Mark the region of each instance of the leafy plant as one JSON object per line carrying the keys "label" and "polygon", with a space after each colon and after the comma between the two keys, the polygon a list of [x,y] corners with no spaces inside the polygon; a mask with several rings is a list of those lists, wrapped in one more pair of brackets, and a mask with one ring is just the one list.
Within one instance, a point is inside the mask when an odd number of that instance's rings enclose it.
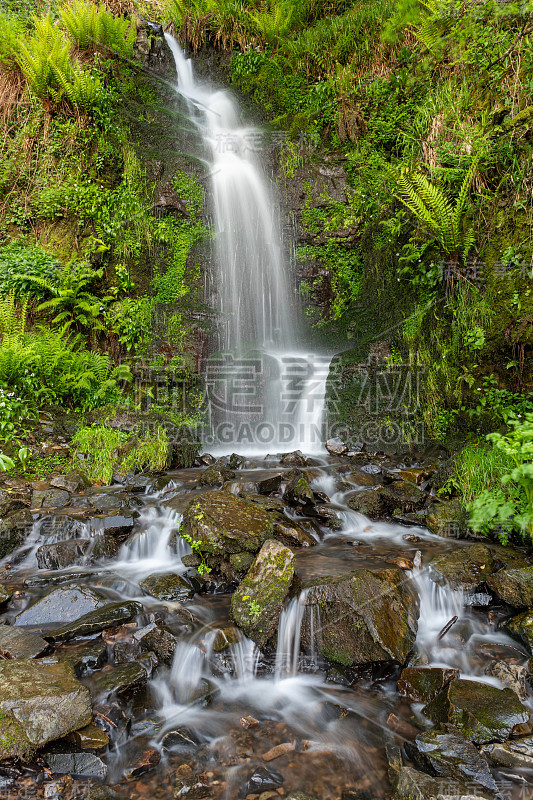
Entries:
{"label": "leafy plant", "polygon": [[54,289],[58,281],[61,265],[58,259],[38,245],[29,245],[16,240],[0,248],[0,294],[5,296],[11,292],[18,296],[25,295],[43,295],[50,287]]}
{"label": "leafy plant", "polygon": [[87,331],[94,327],[102,329],[102,324],[99,318],[104,310],[106,304],[114,298],[110,297],[98,297],[87,290],[96,280],[102,278],[103,270],[94,270],[82,267],[64,272],[62,284],[58,291],[51,286],[47,287],[51,293],[55,295],[52,299],[42,302],[38,307],[39,311],[47,310],[54,314],[53,321],[55,325],[62,325],[70,326],[79,331]]}
{"label": "leafy plant", "polygon": [[136,31],[134,23],[121,17],[116,16],[103,5],[98,5],[82,0],[72,0],[69,5],[60,10],[60,17],[70,37],[79,49],[102,49],[128,59],[132,54]]}
{"label": "leafy plant", "polygon": [[167,433],[164,427],[158,426],[155,431],[148,430],[142,435],[138,433],[129,434],[112,428],[106,425],[95,425],[79,428],[72,441],[78,452],[85,457],[83,464],[84,470],[92,481],[104,484],[111,483],[114,473],[124,474],[133,471],[137,472],[143,470],[162,471],[167,463],[169,442]]}

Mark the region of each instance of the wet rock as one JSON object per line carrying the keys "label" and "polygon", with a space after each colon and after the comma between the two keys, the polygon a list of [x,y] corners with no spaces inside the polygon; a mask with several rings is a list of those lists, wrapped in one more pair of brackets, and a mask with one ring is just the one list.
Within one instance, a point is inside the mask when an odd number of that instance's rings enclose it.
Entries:
{"label": "wet rock", "polygon": [[40,535],[45,538],[49,536],[53,536],[55,541],[60,541],[69,540],[75,538],[88,538],[89,530],[83,519],[71,514],[54,514],[41,517],[39,531]]}
{"label": "wet rock", "polygon": [[109,735],[112,740],[124,734],[128,734],[131,728],[131,717],[125,711],[124,704],[120,701],[115,699],[109,702],[100,702],[94,706],[93,712],[95,723],[100,727]]}
{"label": "wet rock", "polygon": [[424,492],[415,484],[400,480],[389,484],[383,487],[380,492],[380,496],[390,514],[398,510],[402,513],[407,513],[422,508],[427,498],[427,494]]}
{"label": "wet rock", "polygon": [[487,583],[490,589],[502,600],[512,606],[519,608],[531,608],[533,605],[533,566],[514,569],[503,569],[491,575],[487,578]]}
{"label": "wet rock", "polygon": [[355,493],[348,501],[348,505],[351,509],[371,518],[376,518],[383,517],[386,512],[386,506],[382,499],[379,491],[372,489],[368,489]]}
{"label": "wet rock", "polygon": [[423,483],[429,476],[429,471],[425,469],[419,468],[410,468],[408,469],[401,469],[398,474],[401,480],[402,480],[419,485]]}
{"label": "wet rock", "polygon": [[159,660],[167,665],[171,665],[176,648],[176,640],[172,633],[161,626],[151,622],[151,624],[135,632],[134,636],[135,640],[139,643],[142,651],[147,652],[153,651]]}
{"label": "wet rock", "polygon": [[2,605],[9,601],[13,593],[11,589],[7,587],[0,583],[0,605]]}
{"label": "wet rock", "polygon": [[517,695],[521,701],[526,702],[529,696],[527,689],[527,667],[503,661],[496,661],[491,663],[486,670],[486,674],[495,677],[502,682],[503,685],[513,690]]}
{"label": "wet rock", "polygon": [[453,681],[445,687],[443,691],[423,709],[423,713],[434,722],[439,724],[450,723],[460,730],[463,735],[477,744],[483,744],[495,741],[504,741],[511,733],[515,725],[529,721],[529,710],[521,703],[515,693],[510,689],[498,689],[491,685],[474,681],[461,679]]}
{"label": "wet rock", "polygon": [[512,636],[520,641],[533,653],[533,611],[525,611],[518,615],[506,620],[501,623],[501,627]]}
{"label": "wet rock", "polygon": [[446,583],[453,589],[475,590],[487,577],[491,573],[493,565],[493,558],[488,547],[482,544],[474,544],[469,546],[453,549],[440,554],[431,560],[430,566],[439,581]]}
{"label": "wet rock", "polygon": [[[399,568],[392,568],[378,571],[363,569],[355,571],[347,575],[321,578],[313,585],[307,585],[306,606],[317,606],[321,628],[321,635],[316,645],[319,652],[329,659],[346,666],[377,661],[395,661],[403,665],[413,647],[417,629],[418,607],[418,596]],[[306,622],[307,614],[302,629],[302,642],[305,648],[311,648],[311,628]]]}
{"label": "wet rock", "polygon": [[381,474],[382,470],[380,466],[376,464],[366,464],[360,467],[360,471],[367,474],[372,475],[377,475]]}
{"label": "wet rock", "polygon": [[494,796],[491,792],[481,787],[474,792],[472,787],[449,778],[444,781],[438,778],[432,777],[411,767],[402,766],[398,777],[393,797],[398,800],[493,800]]}
{"label": "wet rock", "polygon": [[427,703],[431,701],[448,683],[459,675],[459,670],[433,667],[409,667],[403,669],[397,685],[399,694],[412,700],[410,701]]}
{"label": "wet rock", "polygon": [[30,659],[35,658],[43,654],[49,645],[45,640],[38,636],[16,626],[0,625],[0,657],[7,659],[18,659],[16,658]]}
{"label": "wet rock", "polygon": [[61,508],[65,506],[70,502],[71,496],[69,492],[63,489],[49,488],[49,489],[42,491],[37,490],[33,492],[31,503],[31,507],[34,509],[43,508]]}
{"label": "wet rock", "polygon": [[84,777],[105,778],[107,774],[107,766],[99,757],[92,753],[80,752],[51,752],[46,754],[44,758],[45,762],[53,774],[69,774],[78,777]]}
{"label": "wet rock", "polygon": [[112,510],[122,510],[126,504],[126,495],[121,492],[120,494],[115,494],[111,492],[103,492],[89,495],[88,499],[90,504],[96,511],[101,512]]}
{"label": "wet rock", "polygon": [[263,792],[270,789],[275,789],[282,785],[284,779],[282,775],[271,768],[264,767],[260,767],[255,770],[249,778],[246,787],[246,791],[249,793],[256,793]]}
{"label": "wet rock", "polygon": [[148,677],[146,670],[139,662],[130,662],[129,663],[117,666],[107,667],[95,674],[90,679],[90,686],[94,697],[109,696],[113,694],[124,695],[128,696],[140,690],[146,685]]}
{"label": "wet rock", "polygon": [[307,478],[302,472],[298,472],[291,479],[287,485],[283,497],[285,501],[293,505],[314,506],[316,502],[314,495]]}
{"label": "wet rock", "polygon": [[91,545],[91,540],[87,539],[71,539],[71,540],[59,542],[51,544],[46,544],[39,547],[36,553],[37,564],[40,569],[64,569],[70,566],[80,564],[84,561],[87,551]]}
{"label": "wet rock", "polygon": [[162,601],[184,601],[192,597],[195,592],[193,586],[179,575],[171,573],[165,574],[157,574],[151,575],[144,579],[139,584],[144,592]]}
{"label": "wet rock", "polygon": [[326,441],[326,448],[331,455],[335,456],[339,456],[343,455],[348,452],[348,448],[344,442],[339,437],[335,437]]}
{"label": "wet rock", "polygon": [[19,509],[11,512],[6,516],[0,520],[0,558],[3,558],[11,553],[23,544],[32,531],[33,523],[33,519],[32,515],[28,509]]}
{"label": "wet rock", "polygon": [[245,497],[247,501],[252,502],[265,510],[269,512],[277,512],[281,513],[284,511],[286,504],[282,499],[270,496],[267,496],[259,494],[249,494]]}
{"label": "wet rock", "polygon": [[181,727],[167,732],[162,739],[161,744],[164,750],[170,750],[174,748],[183,748],[181,747],[196,748],[200,743],[200,741],[193,730],[185,727]]}
{"label": "wet rock", "polygon": [[70,664],[22,659],[0,661],[0,711],[3,717],[2,736],[0,743],[0,759],[23,756],[34,748],[61,737],[90,723],[92,718],[89,690],[77,681]]}
{"label": "wet rock", "polygon": [[124,536],[133,530],[138,513],[136,512],[122,513],[118,511],[111,511],[106,514],[101,514],[93,515],[88,522],[88,525],[91,533],[99,535]]}
{"label": "wet rock", "polygon": [[273,528],[273,535],[277,540],[290,547],[305,547],[314,546],[318,544],[317,540],[309,533],[296,523],[288,520],[281,522],[275,522]]}
{"label": "wet rock", "polygon": [[212,643],[213,652],[220,652],[237,643],[242,640],[242,636],[241,632],[237,627],[230,625],[226,625],[217,629],[216,635]]}
{"label": "wet rock", "polygon": [[434,503],[428,508],[426,522],[428,529],[432,532],[445,538],[460,538],[465,536],[468,531],[468,515],[465,509],[459,500],[453,499]]}
{"label": "wet rock", "polygon": [[73,470],[65,475],[56,476],[50,481],[50,485],[55,488],[62,489],[70,493],[74,493],[82,491],[91,486],[90,482],[82,472],[78,470]]}
{"label": "wet rock", "polygon": [[302,452],[298,450],[283,455],[280,460],[280,463],[285,466],[296,467],[303,467],[308,465],[308,461]]}
{"label": "wet rock", "polygon": [[310,517],[318,518],[322,524],[333,530],[341,530],[343,526],[343,523],[334,509],[326,505],[316,505],[307,511]]}
{"label": "wet rock", "polygon": [[68,661],[73,667],[75,673],[78,678],[85,676],[90,671],[94,671],[101,668],[105,663],[107,656],[107,645],[102,639],[99,639],[81,644],[66,646],[61,646],[55,649],[55,655],[62,660]]}
{"label": "wet rock", "polygon": [[0,489],[0,519],[5,517],[12,512],[26,507],[29,503],[28,497],[26,492],[13,489]]}
{"label": "wet rock", "polygon": [[67,641],[75,637],[89,636],[111,627],[123,624],[142,612],[143,608],[141,604],[133,601],[108,604],[100,608],[49,632],[44,632],[44,637],[51,642]]}
{"label": "wet rock", "polygon": [[64,738],[69,742],[75,745],[80,749],[98,750],[107,747],[110,741],[108,735],[98,726],[91,722],[90,724],[76,731],[70,733]]}
{"label": "wet rock", "polygon": [[533,767],[533,736],[528,736],[519,739],[515,739],[502,743],[491,744],[483,748],[483,752],[487,755],[493,765],[499,767],[505,767],[531,770]]}
{"label": "wet rock", "polygon": [[46,626],[73,621],[83,615],[102,607],[107,602],[103,597],[87,587],[75,585],[75,586],[60,587],[54,590],[16,616],[16,625],[21,626]]}
{"label": "wet rock", "polygon": [[201,546],[202,550],[206,553],[215,555],[248,552],[256,553],[272,534],[273,522],[269,514],[255,504],[221,491],[214,491],[192,500],[185,512],[182,525],[185,533]]}
{"label": "wet rock", "polygon": [[369,474],[365,472],[357,471],[350,473],[350,479],[356,486],[360,486],[371,487],[379,485],[381,482],[381,477],[380,473],[376,474]]}
{"label": "wet rock", "polygon": [[140,776],[155,768],[161,760],[161,755],[159,751],[154,748],[146,748],[136,759],[134,763],[126,768],[123,774],[125,778],[129,780]]}
{"label": "wet rock", "polygon": [[278,492],[281,486],[282,476],[281,474],[277,474],[262,480],[257,483],[257,491],[261,494],[267,495],[271,493],[275,493]]}
{"label": "wet rock", "polygon": [[254,554],[247,552],[237,553],[230,555],[229,560],[231,566],[236,573],[243,573],[248,571],[252,564],[254,560]]}
{"label": "wet rock", "polygon": [[119,794],[110,787],[103,785],[97,785],[89,788],[88,792],[85,796],[85,800],[124,800],[124,796]]}
{"label": "wet rock", "polygon": [[218,460],[214,465],[206,468],[200,477],[199,483],[203,486],[221,486],[226,481],[232,480],[235,476],[235,472],[227,466],[226,466]]}
{"label": "wet rock", "polygon": [[274,540],[268,540],[264,544],[245,578],[241,581],[231,599],[231,618],[246,635],[262,647],[272,638],[277,628],[284,601],[289,591],[294,574],[294,555],[290,550]]}
{"label": "wet rock", "polygon": [[476,784],[497,794],[498,789],[490,771],[486,760],[472,743],[459,732],[450,728],[446,732],[435,730],[428,731],[417,736],[414,742],[406,742],[405,747],[408,755],[420,769],[440,777],[460,778],[469,784]]}
{"label": "wet rock", "polygon": [[186,800],[201,800],[212,797],[209,784],[205,782],[201,776],[191,774],[186,776],[179,776],[174,783],[173,796],[174,800],[178,800],[178,798],[186,798]]}

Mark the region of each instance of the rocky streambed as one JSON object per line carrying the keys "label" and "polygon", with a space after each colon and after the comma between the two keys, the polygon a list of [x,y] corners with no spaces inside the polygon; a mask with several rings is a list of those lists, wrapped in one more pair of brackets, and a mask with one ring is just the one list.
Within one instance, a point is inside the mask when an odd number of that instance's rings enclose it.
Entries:
{"label": "rocky streambed", "polygon": [[456,797],[533,798],[533,736],[530,676],[533,639],[533,567],[525,553],[481,540],[456,538],[466,531],[456,505],[436,498],[439,458],[393,457],[362,452],[336,455],[311,459],[300,453],[254,458],[201,456],[196,467],[159,476],[131,475],[113,487],[94,487],[75,472],[35,484],[11,480],[0,491],[1,623],[0,634],[0,792],[11,797],[74,798],[192,798],[270,800],[281,797],[295,800]]}

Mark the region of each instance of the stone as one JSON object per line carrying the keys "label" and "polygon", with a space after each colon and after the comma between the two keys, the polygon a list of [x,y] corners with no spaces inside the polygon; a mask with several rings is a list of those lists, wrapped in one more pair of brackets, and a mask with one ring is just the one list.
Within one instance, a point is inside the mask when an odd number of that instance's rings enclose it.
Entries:
{"label": "stone", "polygon": [[485,758],[479,752],[475,745],[459,732],[449,726],[447,731],[432,730],[421,734],[414,741],[405,743],[406,752],[418,768],[437,776],[444,777],[458,778],[470,784],[476,784],[496,794],[498,789]]}
{"label": "stone", "polygon": [[533,736],[528,736],[518,739],[513,739],[503,743],[490,744],[483,748],[483,752],[488,756],[492,764],[498,767],[506,767],[516,769],[533,769]]}
{"label": "stone", "polygon": [[485,545],[477,543],[469,546],[463,546],[441,553],[430,561],[430,567],[435,574],[438,582],[447,584],[453,589],[463,589],[467,591],[474,591],[486,578],[492,572],[493,560],[491,552]]}
{"label": "stone", "polygon": [[63,489],[51,488],[43,492],[41,497],[37,497],[38,493],[34,491],[32,498],[32,508],[61,508],[67,505],[70,501],[71,497],[70,492]]}
{"label": "stone", "polygon": [[230,565],[234,569],[236,573],[243,573],[248,571],[252,564],[254,560],[254,554],[247,552],[231,554],[229,558]]}
{"label": "stone", "polygon": [[128,766],[122,775],[128,780],[138,777],[144,774],[157,766],[161,760],[161,753],[154,748],[146,748],[136,759],[134,763]]}
{"label": "stone", "polygon": [[528,675],[526,667],[521,665],[510,663],[506,661],[495,661],[490,664],[486,670],[486,674],[495,677],[502,682],[504,686],[508,687],[514,691],[522,702],[526,702],[529,696],[528,689]]}
{"label": "stone", "polygon": [[17,626],[50,626],[72,621],[105,605],[106,601],[103,597],[87,587],[79,585],[56,588],[15,617]]}
{"label": "stone", "polygon": [[81,749],[97,750],[107,747],[109,743],[109,736],[98,726],[92,723],[76,731],[70,733],[64,738]]}
{"label": "stone", "polygon": [[460,783],[456,780],[449,778],[445,780],[430,776],[411,767],[403,766],[400,771],[393,796],[394,800],[493,800],[493,793],[481,787],[474,792],[473,788],[468,784]]}
{"label": "stone", "polygon": [[133,694],[141,689],[146,685],[148,677],[146,670],[140,663],[134,661],[123,665],[107,667],[91,676],[89,684],[94,697],[107,697],[112,694],[125,695],[129,695]]}
{"label": "stone", "polygon": [[71,493],[80,492],[90,487],[91,483],[87,478],[84,473],[78,470],[71,470],[65,475],[56,476],[50,481],[50,485],[55,488],[63,489]]}
{"label": "stone", "polygon": [[291,547],[306,547],[318,545],[318,541],[309,533],[296,523],[288,520],[281,522],[275,522],[273,528],[273,537],[285,545]]}
{"label": "stone", "polygon": [[277,474],[257,482],[257,491],[261,494],[267,495],[271,493],[275,493],[279,491],[281,486],[282,478],[282,474]]}
{"label": "stone", "polygon": [[296,473],[291,479],[287,485],[283,497],[284,501],[293,505],[314,506],[316,503],[315,497],[307,478],[303,473],[295,470]]}
{"label": "stone", "polygon": [[382,499],[379,491],[372,489],[368,489],[358,492],[348,499],[348,505],[351,509],[360,513],[373,519],[383,517],[386,512],[386,506]]}
{"label": "stone", "polygon": [[99,514],[91,516],[88,523],[91,534],[103,535],[107,534],[113,536],[122,536],[132,531],[138,513],[134,512],[126,514],[118,511],[111,511],[106,514]]}
{"label": "stone", "polygon": [[427,703],[433,699],[444,687],[448,683],[459,675],[459,671],[454,669],[431,667],[408,667],[403,669],[397,684],[398,691],[401,695],[410,699],[411,701]]}
{"label": "stone", "polygon": [[0,489],[0,519],[4,518],[12,512],[28,506],[28,500],[26,494],[22,492],[19,492],[13,489]]}
{"label": "stone", "polygon": [[188,506],[183,517],[183,531],[200,545],[203,552],[213,555],[239,553],[244,551],[256,553],[272,534],[273,524],[270,515],[256,504],[222,491],[214,491],[194,499]]}
{"label": "stone", "polygon": [[90,636],[108,628],[123,624],[142,612],[142,605],[134,601],[108,604],[75,620],[44,634],[44,638],[52,642],[67,641],[75,637]]}
{"label": "stone", "polygon": [[386,507],[388,512],[392,513],[398,510],[402,513],[412,512],[423,507],[427,498],[427,494],[419,488],[416,484],[401,480],[395,481],[383,487],[380,491],[380,496]]}
{"label": "stone", "polygon": [[270,789],[275,789],[283,784],[283,776],[271,768],[264,767],[260,767],[251,774],[248,780],[246,788],[247,793],[256,793],[263,792]]}
{"label": "stone", "polygon": [[522,642],[528,649],[533,654],[533,611],[525,611],[518,615],[506,620],[504,620],[499,626],[512,636]]}
{"label": "stone", "polygon": [[68,774],[79,777],[86,777],[105,778],[107,774],[107,767],[101,758],[92,753],[75,751],[73,752],[50,752],[45,755],[45,762],[53,774]]}
{"label": "stone", "polygon": [[28,659],[15,659],[0,662],[0,714],[3,720],[0,741],[0,758],[21,757],[33,749],[63,736],[90,723],[92,719],[90,696],[89,690],[76,680],[71,666],[63,662],[51,662]]}
{"label": "stone", "polygon": [[496,741],[503,741],[509,737],[515,725],[529,721],[529,711],[519,700],[516,694],[510,688],[500,689],[488,684],[470,680],[458,679],[448,684],[439,695],[423,708],[423,713],[436,724],[450,723],[460,730],[463,735],[478,745]]}
{"label": "stone", "polygon": [[0,520],[0,558],[10,555],[13,551],[22,546],[31,532],[33,527],[33,517],[31,513],[28,509],[24,508],[11,512]]}
{"label": "stone", "polygon": [[456,499],[434,502],[428,508],[426,519],[426,525],[431,532],[445,538],[460,538],[465,536],[468,531],[468,515],[466,510],[460,501]]}
{"label": "stone", "polygon": [[280,463],[285,466],[296,467],[303,467],[307,465],[307,459],[302,452],[298,450],[299,451],[293,451],[289,453],[284,454],[280,459]]}
{"label": "stone", "polygon": [[71,664],[77,677],[81,678],[89,672],[99,669],[105,664],[107,657],[107,644],[101,639],[94,640],[80,644],[70,645],[62,645],[57,647],[54,654],[60,659],[67,661]]}
{"label": "stone", "polygon": [[177,645],[176,640],[172,633],[161,626],[154,623],[151,624],[135,632],[134,635],[135,640],[139,643],[142,651],[147,652],[154,652],[160,661],[171,666]]}
{"label": "stone", "polygon": [[199,482],[201,486],[222,486],[225,482],[235,478],[235,472],[231,469],[218,461],[214,465],[207,467],[201,475]]}
{"label": "stone", "polygon": [[182,577],[174,573],[167,573],[165,574],[157,574],[151,575],[141,581],[139,585],[144,592],[162,601],[184,601],[191,598],[195,592],[193,587]]}
{"label": "stone", "polygon": [[12,596],[13,591],[9,588],[0,583],[0,605],[2,605],[9,601]]}
{"label": "stone", "polygon": [[338,437],[334,437],[326,441],[326,448],[331,455],[335,456],[339,456],[343,455],[348,452],[348,448],[346,444]]}
{"label": "stone", "polygon": [[[306,584],[305,605],[315,606],[320,619],[321,635],[316,643],[317,650],[326,658],[346,666],[382,661],[393,661],[404,664],[413,648],[417,630],[418,608],[418,595],[398,567],[372,571],[364,568],[342,576],[327,576]],[[310,615],[306,615],[302,629],[302,645],[309,650],[312,645],[312,630],[307,620]]]}
{"label": "stone", "polygon": [[19,627],[8,625],[0,625],[0,657],[7,659],[18,659],[16,658],[30,659],[35,658],[43,654],[49,646],[47,642],[42,638]]}
{"label": "stone", "polygon": [[262,648],[272,638],[277,629],[284,601],[289,591],[294,574],[294,556],[292,552],[275,540],[270,539],[265,542],[246,576],[239,584],[231,599],[231,618],[246,635]]}
{"label": "stone", "polygon": [[533,566],[515,569],[503,569],[487,577],[487,583],[492,592],[496,594],[498,598],[512,606],[519,608],[531,608],[533,605]]}
{"label": "stone", "polygon": [[83,563],[87,551],[91,543],[90,539],[72,539],[51,544],[40,545],[36,553],[37,564],[40,569],[64,569],[70,566]]}

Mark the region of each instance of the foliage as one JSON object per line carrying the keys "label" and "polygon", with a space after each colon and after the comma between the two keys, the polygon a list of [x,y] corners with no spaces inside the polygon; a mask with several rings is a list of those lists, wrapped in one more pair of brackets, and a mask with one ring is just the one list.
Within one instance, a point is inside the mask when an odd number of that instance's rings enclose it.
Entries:
{"label": "foliage", "polygon": [[102,329],[102,325],[99,318],[105,306],[112,298],[108,297],[99,297],[93,294],[88,290],[95,281],[102,278],[103,270],[92,270],[81,264],[77,269],[75,265],[72,269],[64,271],[61,286],[57,290],[52,286],[47,286],[50,292],[55,295],[52,299],[42,302],[37,309],[41,311],[45,310],[54,314],[53,321],[54,325],[64,325],[66,329],[71,327],[80,332],[84,332],[96,327]]}
{"label": "foliage", "polygon": [[[57,283],[61,266],[60,261],[53,255],[38,245],[31,245],[19,240],[15,240],[0,248],[0,294],[6,295],[12,292],[19,296],[25,294],[40,296],[47,290],[47,286],[54,287]],[[42,284],[34,279],[43,280]]]}
{"label": "foliage", "polygon": [[136,33],[135,25],[127,20],[116,16],[103,5],[99,6],[83,0],[72,0],[69,5],[61,9],[60,14],[61,19],[70,37],[77,46],[83,50],[100,48],[125,58],[131,58]]}
{"label": "foliage", "polygon": [[6,69],[13,69],[16,65],[16,55],[18,48],[18,44],[22,34],[22,26],[19,20],[13,15],[8,13],[0,8],[0,27],[2,34],[0,41],[0,66]]}
{"label": "foliage", "polygon": [[72,444],[84,458],[83,467],[91,481],[104,484],[110,484],[115,473],[124,474],[146,470],[158,472],[163,470],[167,462],[169,445],[167,431],[160,425],[154,430],[148,430],[143,433],[128,434],[105,425],[94,425],[80,428],[73,437]]}
{"label": "foliage", "polygon": [[507,469],[500,474],[498,484],[491,489],[484,489],[470,505],[471,518],[470,523],[474,531],[487,531],[499,527],[499,539],[506,544],[511,530],[517,530],[533,539],[533,413],[526,413],[523,418],[509,418],[510,430],[505,435],[495,432],[488,435],[487,439],[492,441],[493,447],[500,452],[507,461]]}

